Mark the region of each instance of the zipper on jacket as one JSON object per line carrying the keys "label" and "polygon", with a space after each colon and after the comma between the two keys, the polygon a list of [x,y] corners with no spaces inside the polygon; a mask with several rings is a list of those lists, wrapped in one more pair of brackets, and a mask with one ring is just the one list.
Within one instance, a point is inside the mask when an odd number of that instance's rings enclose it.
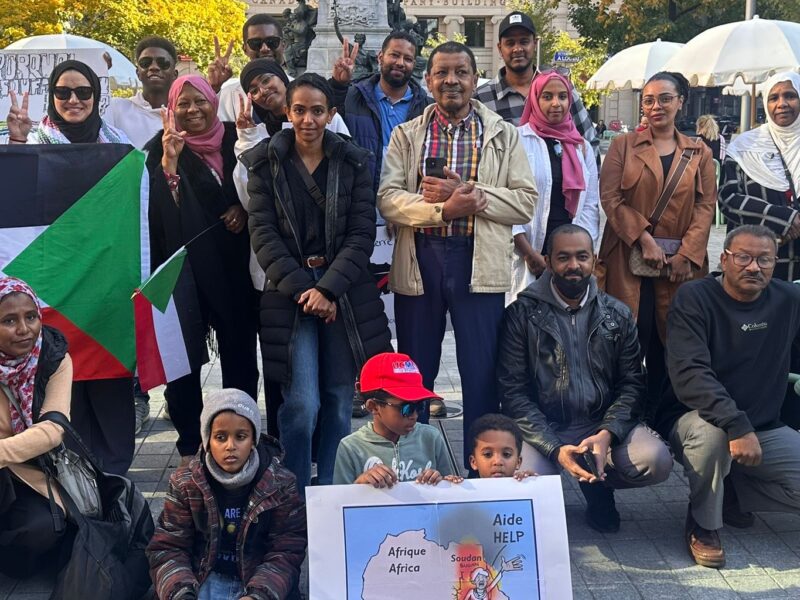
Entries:
{"label": "zipper on jacket", "polygon": [[591,377],[596,389],[597,389],[600,397],[600,404],[601,410],[604,405],[604,399],[603,392],[596,380],[592,360],[590,348],[592,337],[594,336],[603,320],[602,318],[594,325],[587,338],[587,360]]}

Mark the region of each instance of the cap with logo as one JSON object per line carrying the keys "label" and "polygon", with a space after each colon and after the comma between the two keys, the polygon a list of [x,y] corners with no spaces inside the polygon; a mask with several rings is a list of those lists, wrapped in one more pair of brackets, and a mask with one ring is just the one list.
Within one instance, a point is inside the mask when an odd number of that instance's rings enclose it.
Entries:
{"label": "cap with logo", "polygon": [[514,27],[521,27],[536,36],[536,30],[533,22],[527,14],[516,11],[508,14],[500,23],[498,37],[501,39],[508,30]]}
{"label": "cap with logo", "polygon": [[418,368],[408,355],[397,353],[381,353],[370,358],[363,366],[359,381],[359,389],[362,394],[382,390],[404,401],[413,402],[440,397],[424,387],[421,374]]}

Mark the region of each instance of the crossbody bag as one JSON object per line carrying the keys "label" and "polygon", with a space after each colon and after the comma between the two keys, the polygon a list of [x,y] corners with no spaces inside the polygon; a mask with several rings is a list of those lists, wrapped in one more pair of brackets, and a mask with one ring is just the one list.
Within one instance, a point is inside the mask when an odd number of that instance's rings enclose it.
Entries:
{"label": "crossbody bag", "polygon": [[[679,163],[672,175],[667,181],[656,205],[648,220],[652,231],[654,231],[670,202],[679,183],[683,176],[694,153],[693,149],[683,149]],[[659,278],[669,277],[671,268],[667,264],[661,269],[650,266],[644,259],[640,245],[637,243],[632,246],[629,261],[629,267],[632,273],[638,277]],[[667,257],[675,256],[681,245],[681,238],[658,237],[653,236],[654,241],[664,252]]]}

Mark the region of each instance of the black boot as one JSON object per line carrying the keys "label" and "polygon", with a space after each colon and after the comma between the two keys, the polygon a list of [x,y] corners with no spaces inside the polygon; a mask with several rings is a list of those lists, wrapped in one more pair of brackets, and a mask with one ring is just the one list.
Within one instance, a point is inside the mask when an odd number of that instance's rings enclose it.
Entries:
{"label": "black boot", "polygon": [[620,516],[615,506],[614,493],[613,489],[600,482],[590,484],[581,482],[579,486],[587,502],[586,517],[587,524],[597,531],[604,533],[614,533],[619,531],[620,525]]}

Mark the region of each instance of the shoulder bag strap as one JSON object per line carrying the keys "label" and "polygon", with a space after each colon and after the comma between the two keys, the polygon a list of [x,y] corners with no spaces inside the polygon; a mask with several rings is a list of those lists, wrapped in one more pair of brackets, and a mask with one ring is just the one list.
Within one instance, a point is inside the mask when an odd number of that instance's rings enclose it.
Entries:
{"label": "shoulder bag strap", "polygon": [[295,150],[292,153],[292,160],[302,179],[304,184],[315,203],[325,212],[326,200],[324,196],[311,175],[300,157]]}
{"label": "shoulder bag strap", "polygon": [[794,210],[800,210],[800,200],[798,197],[794,184],[792,176],[783,156],[773,138],[773,143],[776,147],[776,151],[781,161],[784,171],[784,173],[787,179],[792,198],[792,202]]}
{"label": "shoulder bag strap", "polygon": [[64,414],[57,411],[50,411],[41,415],[39,421],[50,421],[57,424],[62,427],[66,436],[70,437],[74,443],[74,448],[81,457],[88,461],[97,473],[103,472],[92,452],[85,444],[78,433]]}
{"label": "shoulder bag strap", "polygon": [[[48,494],[48,500],[50,512],[54,523],[54,531],[58,533],[62,532],[66,526],[65,519],[56,502],[52,489],[52,485],[51,481],[53,476],[43,456],[38,456],[37,461],[40,469],[44,475]],[[11,403],[21,416],[22,414],[22,409],[16,396],[6,384],[0,384],[0,387]],[[27,428],[23,419],[23,424]]]}
{"label": "shoulder bag strap", "polygon": [[666,183],[657,204],[649,218],[651,228],[651,232],[654,231],[656,226],[667,207],[695,151],[687,148],[683,150],[679,164]]}

